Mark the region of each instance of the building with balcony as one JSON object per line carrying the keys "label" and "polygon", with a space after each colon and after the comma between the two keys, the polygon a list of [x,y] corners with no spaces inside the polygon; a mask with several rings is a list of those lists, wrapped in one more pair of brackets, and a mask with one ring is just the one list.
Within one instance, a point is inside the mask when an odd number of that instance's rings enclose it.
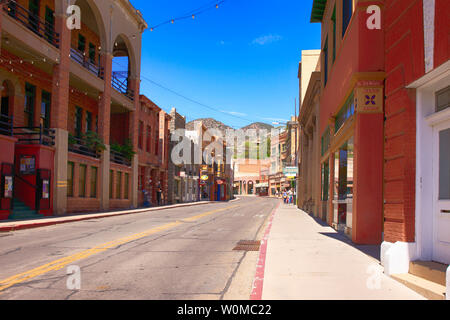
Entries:
{"label": "building with balcony", "polygon": [[[137,207],[138,164],[137,147],[137,125],[139,106],[140,58],[142,33],[147,26],[140,13],[126,0],[81,0],[71,1],[55,0],[41,1],[7,0],[0,5],[1,40],[0,79],[2,90],[1,121],[1,142],[8,151],[1,160],[3,173],[8,187],[2,198],[1,218],[22,218],[39,215],[61,215],[71,212],[101,211],[122,208]],[[67,7],[70,3],[76,5],[82,10],[80,28],[71,30],[67,26]]]}

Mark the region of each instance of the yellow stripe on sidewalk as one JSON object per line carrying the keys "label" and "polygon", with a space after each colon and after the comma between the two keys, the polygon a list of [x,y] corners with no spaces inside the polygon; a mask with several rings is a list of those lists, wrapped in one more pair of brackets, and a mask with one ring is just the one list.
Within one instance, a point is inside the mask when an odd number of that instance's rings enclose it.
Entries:
{"label": "yellow stripe on sidewalk", "polygon": [[122,238],[107,242],[98,246],[91,248],[69,256],[56,260],[33,269],[10,277],[0,281],[0,292],[14,285],[44,274],[50,271],[54,271],[59,270],[71,263],[87,258],[93,255],[124,244],[133,241],[173,228],[182,224],[185,222],[192,222],[212,214],[238,207],[240,205],[236,205],[225,208],[218,209],[204,213],[178,221],[173,222],[165,225],[153,228],[149,230]]}

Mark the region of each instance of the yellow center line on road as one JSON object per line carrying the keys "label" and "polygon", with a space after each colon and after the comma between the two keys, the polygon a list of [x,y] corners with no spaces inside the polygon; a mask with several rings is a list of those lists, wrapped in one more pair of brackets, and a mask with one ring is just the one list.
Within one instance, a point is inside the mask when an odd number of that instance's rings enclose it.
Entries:
{"label": "yellow center line on road", "polygon": [[240,205],[236,205],[210,211],[191,217],[150,229],[146,231],[111,241],[102,244],[94,247],[69,256],[56,260],[33,269],[10,277],[0,281],[0,292],[12,286],[44,274],[51,271],[59,270],[72,263],[89,257],[95,254],[103,252],[109,249],[114,248],[127,243],[173,228],[187,222],[192,222],[213,214],[234,208]]}

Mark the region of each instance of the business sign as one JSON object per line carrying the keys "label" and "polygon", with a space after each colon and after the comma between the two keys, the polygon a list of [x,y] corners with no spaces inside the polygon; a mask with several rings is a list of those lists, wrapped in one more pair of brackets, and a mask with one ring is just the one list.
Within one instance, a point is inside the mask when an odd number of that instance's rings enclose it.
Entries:
{"label": "business sign", "polygon": [[209,176],[207,175],[203,175],[202,177],[201,175],[201,180],[205,181],[209,180]]}
{"label": "business sign", "polygon": [[217,180],[217,184],[219,185],[223,185],[224,183],[224,181],[222,180]]}
{"label": "business sign", "polygon": [[383,100],[384,96],[382,87],[359,87],[355,90],[357,91],[356,97],[356,108],[357,112],[362,113],[383,113]]}
{"label": "business sign", "polygon": [[283,174],[287,177],[296,177],[298,173],[298,167],[287,167],[283,169]]}

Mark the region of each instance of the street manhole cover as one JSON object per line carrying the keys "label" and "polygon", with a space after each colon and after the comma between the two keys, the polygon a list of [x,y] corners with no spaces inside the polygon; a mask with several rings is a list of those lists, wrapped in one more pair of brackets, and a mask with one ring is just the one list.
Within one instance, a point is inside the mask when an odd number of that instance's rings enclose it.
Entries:
{"label": "street manhole cover", "polygon": [[236,251],[259,251],[260,247],[260,241],[248,240],[242,240],[238,242],[236,246],[233,250]]}

